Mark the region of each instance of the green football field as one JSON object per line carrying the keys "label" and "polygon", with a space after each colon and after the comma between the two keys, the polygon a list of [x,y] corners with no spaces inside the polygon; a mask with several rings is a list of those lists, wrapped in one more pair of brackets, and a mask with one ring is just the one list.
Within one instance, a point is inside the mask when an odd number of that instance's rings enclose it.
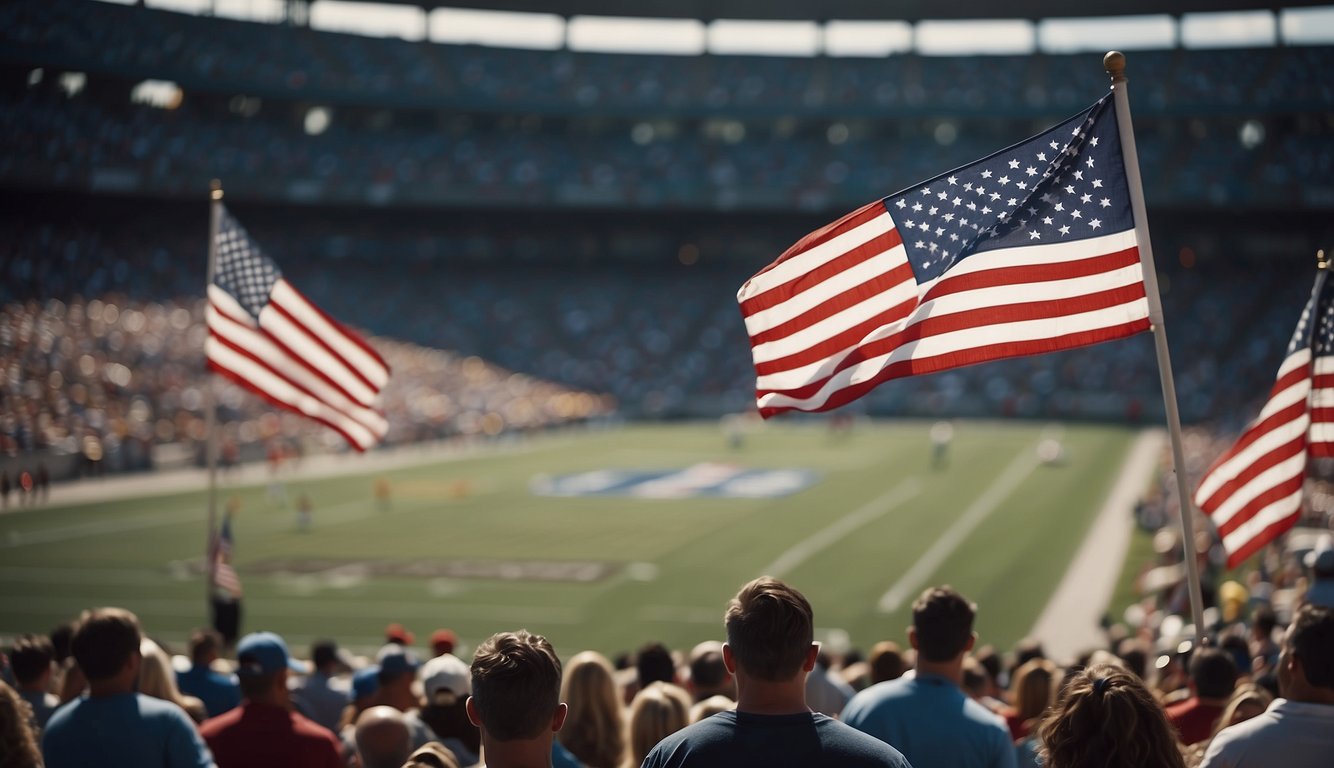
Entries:
{"label": "green football field", "polygon": [[[927,584],[950,583],[979,604],[980,641],[1007,647],[1029,631],[1110,489],[1135,432],[1123,428],[958,422],[946,467],[933,468],[928,422],[860,423],[847,434],[832,433],[824,421],[764,425],[733,447],[717,425],[638,426],[546,436],[398,469],[285,482],[286,505],[265,484],[224,487],[222,500],[236,499],[234,561],[245,589],[244,630],[274,629],[299,648],[324,635],[363,652],[373,651],[387,622],[402,622],[422,639],[437,627],[453,627],[469,649],[491,632],[522,627],[548,635],[564,657],[587,647],[612,654],[657,639],[679,650],[720,635],[723,606],[741,583],[766,571],[787,579],[811,598],[821,638],[846,637],[862,649],[885,637],[903,642],[910,601]],[[92,605],[119,605],[137,612],[148,632],[176,643],[205,619],[202,561],[206,503],[203,491],[0,514],[0,636],[47,629]],[[733,485],[751,497],[688,496],[690,481],[746,469],[796,470]],[[539,487],[602,489],[622,478],[689,470],[630,495],[538,496]],[[1039,462],[1038,443],[1055,435],[1062,441],[1064,461]],[[309,529],[299,529],[294,501],[305,494],[313,506]],[[764,497],[795,475],[813,482],[794,494]],[[382,510],[374,499],[375,477],[388,480],[392,504]]]}

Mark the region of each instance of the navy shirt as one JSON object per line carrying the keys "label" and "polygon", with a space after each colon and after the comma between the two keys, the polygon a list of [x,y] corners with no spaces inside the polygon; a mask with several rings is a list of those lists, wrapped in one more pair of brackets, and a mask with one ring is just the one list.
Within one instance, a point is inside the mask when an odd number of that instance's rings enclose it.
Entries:
{"label": "navy shirt", "polygon": [[730,711],[714,715],[669,736],[659,743],[642,762],[643,768],[673,768],[677,766],[735,768],[769,768],[786,765],[820,768],[912,768],[907,760],[894,748],[822,714],[810,712],[785,715],[762,715],[745,712]]}

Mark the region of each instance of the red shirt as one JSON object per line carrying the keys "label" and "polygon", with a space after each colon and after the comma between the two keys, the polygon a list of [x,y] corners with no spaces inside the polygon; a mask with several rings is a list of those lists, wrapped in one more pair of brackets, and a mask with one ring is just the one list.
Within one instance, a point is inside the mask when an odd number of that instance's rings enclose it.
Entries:
{"label": "red shirt", "polygon": [[199,729],[220,768],[343,768],[339,742],[329,731],[298,713],[273,705],[246,700],[238,707],[204,722]]}
{"label": "red shirt", "polygon": [[1203,703],[1193,695],[1190,699],[1167,707],[1166,712],[1168,720],[1177,731],[1181,742],[1188,746],[1210,738],[1215,724],[1222,713],[1224,706]]}

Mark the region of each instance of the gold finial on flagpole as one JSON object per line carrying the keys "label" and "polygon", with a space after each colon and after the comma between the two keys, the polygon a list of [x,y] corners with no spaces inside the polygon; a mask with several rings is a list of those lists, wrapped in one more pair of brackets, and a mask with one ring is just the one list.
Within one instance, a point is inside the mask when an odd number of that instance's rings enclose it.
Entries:
{"label": "gold finial on flagpole", "polygon": [[222,185],[220,179],[213,179],[210,183],[210,198],[213,200],[221,200],[223,197]]}
{"label": "gold finial on flagpole", "polygon": [[1329,269],[1330,265],[1330,260],[1326,257],[1326,253],[1324,249],[1318,249],[1316,254],[1317,260],[1317,267],[1322,270]]}
{"label": "gold finial on flagpole", "polygon": [[1105,70],[1110,76],[1113,83],[1122,82],[1125,80],[1125,55],[1118,51],[1111,51],[1105,54],[1103,61]]}

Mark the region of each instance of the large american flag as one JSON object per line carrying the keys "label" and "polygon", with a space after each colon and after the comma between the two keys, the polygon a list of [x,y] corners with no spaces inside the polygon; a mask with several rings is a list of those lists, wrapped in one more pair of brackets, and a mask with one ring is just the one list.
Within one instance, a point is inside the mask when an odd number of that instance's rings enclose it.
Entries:
{"label": "large american flag", "polygon": [[1300,514],[1308,457],[1334,457],[1334,291],[1326,288],[1327,270],[1321,270],[1294,332],[1266,404],[1234,445],[1217,459],[1202,480],[1195,494],[1196,503],[1214,522],[1228,556],[1228,568],[1235,566],[1294,525]]}
{"label": "large american flag", "polygon": [[1027,141],[862,208],[804,238],[742,286],[737,296],[751,342],[757,377],[757,406],[764,417],[791,410],[824,411],[849,403],[884,381],[1004,358],[1067,349],[1128,336],[1151,327],[1114,105],[1110,94],[1084,112]]}
{"label": "large american flag", "polygon": [[242,586],[238,575],[231,563],[233,547],[233,539],[231,525],[231,515],[227,514],[224,518],[222,524],[212,537],[210,549],[210,559],[212,571],[213,586],[236,599],[242,598]]}
{"label": "large american flag", "polygon": [[379,354],[361,338],[318,309],[284,279],[276,264],[264,255],[230,213],[222,209],[217,237],[215,278],[208,288],[206,357],[209,367],[276,405],[321,422],[340,433],[357,451],[372,447],[387,434],[388,424],[378,407],[378,395],[389,378],[389,368]]}

